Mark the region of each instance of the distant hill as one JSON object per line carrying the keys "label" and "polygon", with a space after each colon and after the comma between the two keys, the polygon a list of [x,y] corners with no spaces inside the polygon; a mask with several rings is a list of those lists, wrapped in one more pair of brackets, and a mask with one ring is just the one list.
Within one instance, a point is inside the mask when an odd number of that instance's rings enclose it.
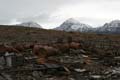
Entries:
{"label": "distant hill", "polygon": [[17,25],[0,25],[0,42],[32,42],[36,41],[40,42],[44,43],[42,42],[48,43],[54,41],[56,41],[58,37],[59,38],[63,38],[63,34],[64,35],[64,39],[65,38],[71,34],[71,33],[64,32],[60,31],[53,30],[49,30],[33,27],[24,27],[19,25],[15,26]]}
{"label": "distant hill", "polygon": [[33,27],[42,28],[42,26],[35,22],[24,22],[16,25],[28,27]]}
{"label": "distant hill", "polygon": [[16,26],[0,25],[0,42],[32,42],[37,41],[42,43],[46,43],[53,42],[59,39],[64,39],[66,41],[69,37],[73,37],[71,38],[76,41],[77,39],[77,41],[82,40],[87,40],[91,39],[89,40],[94,39],[92,40],[102,39],[106,38],[106,37],[111,39],[112,40],[119,40],[120,42],[120,35],[114,35],[112,34],[108,35],[110,34],[105,35],[104,33],[104,35],[100,35],[95,33],[88,33],[72,32],[59,31],[55,30],[48,30],[39,28],[31,27]]}

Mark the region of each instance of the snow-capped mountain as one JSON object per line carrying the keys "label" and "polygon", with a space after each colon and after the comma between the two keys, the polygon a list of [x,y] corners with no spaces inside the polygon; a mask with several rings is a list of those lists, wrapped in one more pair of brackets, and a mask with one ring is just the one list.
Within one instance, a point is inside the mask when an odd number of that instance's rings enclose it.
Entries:
{"label": "snow-capped mountain", "polygon": [[120,20],[114,20],[109,23],[105,23],[102,27],[97,28],[96,32],[103,33],[120,33]]}
{"label": "snow-capped mountain", "polygon": [[20,26],[31,27],[35,27],[42,28],[38,23],[34,22],[24,22],[20,24],[16,24]]}
{"label": "snow-capped mountain", "polygon": [[92,29],[92,27],[86,24],[81,23],[78,21],[72,18],[69,19],[64,22],[62,23],[64,24],[62,24],[58,27],[54,29],[56,30],[69,31],[76,31],[83,32],[87,32]]}
{"label": "snow-capped mountain", "polygon": [[[114,20],[108,23],[105,23],[103,26],[94,28],[89,25],[82,23],[81,24],[78,20],[71,18],[67,20],[62,23],[59,27],[53,29],[56,30],[66,31],[70,32],[68,31],[81,32],[90,32],[94,33],[107,34],[105,33],[109,34],[108,33],[112,34],[110,33],[120,34],[120,20]],[[24,22],[20,24],[16,24],[18,25],[28,27],[35,27],[42,28],[40,25],[34,22]]]}

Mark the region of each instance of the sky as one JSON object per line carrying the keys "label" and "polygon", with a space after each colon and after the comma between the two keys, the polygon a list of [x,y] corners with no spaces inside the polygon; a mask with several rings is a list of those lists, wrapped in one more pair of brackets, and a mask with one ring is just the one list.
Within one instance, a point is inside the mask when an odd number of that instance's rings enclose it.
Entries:
{"label": "sky", "polygon": [[82,23],[88,24],[94,27],[102,26],[104,23],[109,22],[113,20],[120,19],[120,0],[0,0],[0,24],[18,24],[22,22],[34,21],[35,22],[39,23],[42,27],[47,29],[57,27],[61,24],[66,20],[70,18],[74,18],[78,20]]}

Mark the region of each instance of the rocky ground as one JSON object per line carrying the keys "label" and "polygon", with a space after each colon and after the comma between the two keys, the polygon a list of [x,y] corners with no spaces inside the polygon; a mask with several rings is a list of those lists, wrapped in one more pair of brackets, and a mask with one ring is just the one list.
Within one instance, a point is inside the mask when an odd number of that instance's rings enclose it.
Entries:
{"label": "rocky ground", "polygon": [[[44,66],[42,65],[28,65],[21,67],[17,67],[12,70],[12,67],[9,71],[9,69],[6,69],[6,72],[2,73],[1,72],[1,76],[0,80],[119,80],[120,78],[120,57],[116,56],[113,57],[109,56],[102,58],[99,56],[88,55],[86,50],[81,49],[77,50],[73,50],[71,49],[69,53],[65,53],[60,55],[49,57],[50,60],[55,60],[61,62],[61,64],[45,64]],[[45,71],[44,68],[48,67],[47,68]],[[34,66],[34,70],[32,70],[33,68]],[[19,72],[17,71],[18,69],[19,71]],[[63,68],[64,66],[64,70]],[[40,69],[41,67],[42,69]],[[16,72],[15,70],[16,68]]]}
{"label": "rocky ground", "polygon": [[[120,57],[104,57],[104,59],[100,59],[102,58],[99,56],[93,57],[95,56],[89,55],[88,54],[87,56],[86,51],[82,50],[71,50],[71,52],[69,54],[65,55],[64,55],[57,57],[58,59],[59,60],[64,63],[65,66],[70,70],[70,74],[67,77],[69,78],[65,80],[119,80],[120,76],[120,67],[119,69],[120,64],[119,59],[120,61]],[[77,52],[76,54],[74,53]],[[75,54],[72,54],[73,53]]]}

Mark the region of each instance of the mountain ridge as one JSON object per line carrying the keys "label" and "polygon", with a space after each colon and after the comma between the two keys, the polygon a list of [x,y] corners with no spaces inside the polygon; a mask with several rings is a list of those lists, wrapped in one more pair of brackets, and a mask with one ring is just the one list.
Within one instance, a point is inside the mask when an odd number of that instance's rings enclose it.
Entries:
{"label": "mountain ridge", "polygon": [[95,27],[90,26],[87,24],[82,23],[72,18],[69,19],[65,21],[58,27],[54,28],[55,30],[68,31],[66,32],[72,31],[77,32],[75,31],[80,32],[86,32],[101,33],[101,34],[104,33],[106,34],[111,33],[116,33],[114,34],[119,33],[120,35],[120,20],[114,20],[108,23],[106,23],[102,26],[94,28]]}

